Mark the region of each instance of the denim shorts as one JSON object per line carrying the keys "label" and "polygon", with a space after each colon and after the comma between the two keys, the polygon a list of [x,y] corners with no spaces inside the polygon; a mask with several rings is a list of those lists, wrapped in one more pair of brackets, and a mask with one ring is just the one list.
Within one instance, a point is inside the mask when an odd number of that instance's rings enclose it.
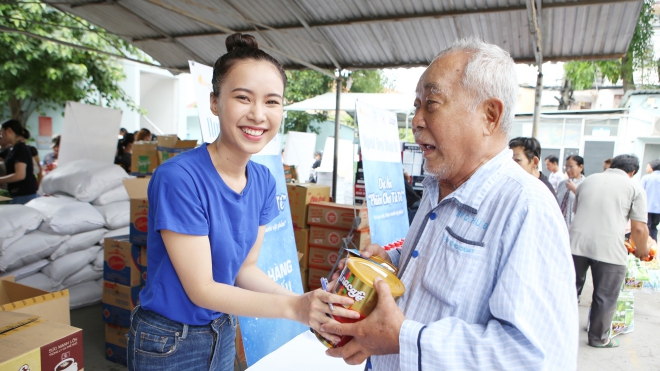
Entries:
{"label": "denim shorts", "polygon": [[142,371],[159,370],[205,370],[234,371],[236,318],[233,316],[225,314],[207,325],[199,326],[187,325],[171,320],[156,313],[137,306],[131,316],[131,326],[128,335],[127,356],[128,370]]}

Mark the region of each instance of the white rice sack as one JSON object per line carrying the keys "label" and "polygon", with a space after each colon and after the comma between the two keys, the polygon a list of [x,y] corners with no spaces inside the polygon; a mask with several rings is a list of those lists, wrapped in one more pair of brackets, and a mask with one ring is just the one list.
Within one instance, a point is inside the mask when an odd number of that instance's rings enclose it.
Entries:
{"label": "white rice sack", "polygon": [[97,304],[101,302],[103,292],[102,287],[97,284],[97,281],[88,281],[73,286],[69,288],[70,300],[70,309],[76,309]]}
{"label": "white rice sack", "polygon": [[93,206],[88,203],[78,201],[70,197],[60,196],[55,197],[40,197],[32,200],[25,205],[41,212],[45,215],[45,218],[38,230],[54,234],[67,235],[72,235],[88,231],[102,228],[105,223],[105,219]]}
{"label": "white rice sack", "polygon": [[52,194],[58,192],[63,192],[70,195],[83,202],[90,202],[96,199],[103,194],[122,185],[122,180],[129,177],[125,171],[118,165],[114,165],[92,160],[84,159],[71,162],[60,166],[48,174],[42,181],[39,188],[39,194]]}
{"label": "white rice sack", "polygon": [[64,255],[89,248],[99,242],[107,232],[107,230],[102,228],[96,230],[80,233],[73,235],[52,253],[49,258],[52,261]]}
{"label": "white rice sack", "polygon": [[102,272],[104,268],[104,249],[100,249],[95,258],[92,262],[91,265],[92,265],[94,270],[100,271]]}
{"label": "white rice sack", "polygon": [[77,272],[67,278],[62,284],[62,288],[68,288],[77,284],[89,281],[95,281],[103,276],[103,272],[94,270],[92,264],[88,264]]}
{"label": "white rice sack", "polygon": [[47,266],[43,268],[41,272],[45,274],[52,279],[55,286],[61,285],[63,281],[83,268],[95,259],[98,252],[101,248],[101,246],[93,246],[88,249],[65,255],[52,262]]}
{"label": "white rice sack", "polygon": [[49,261],[46,259],[41,259],[41,260],[2,274],[0,274],[0,277],[9,276],[14,276],[14,280],[16,281],[39,272],[44,266],[48,265]]}
{"label": "white rice sack", "polygon": [[104,193],[92,202],[93,205],[100,206],[122,201],[129,201],[129,196],[124,185],[123,184],[119,186]]}
{"label": "white rice sack", "polygon": [[105,220],[105,224],[106,228],[113,230],[129,226],[130,222],[130,201],[121,201],[119,202],[112,203],[102,206],[94,206],[99,213],[103,216]]}
{"label": "white rice sack", "polygon": [[62,288],[58,287],[54,287],[51,279],[43,273],[39,272],[15,281],[18,283],[28,286],[51,292],[58,291]]}
{"label": "white rice sack", "polygon": [[25,235],[25,234],[38,228],[41,223],[44,219],[44,215],[40,211],[21,205],[0,205],[0,255],[10,245]]}
{"label": "white rice sack", "polygon": [[16,269],[38,261],[47,257],[70,237],[67,235],[54,235],[37,230],[27,234],[15,242],[6,249],[0,257],[0,272],[11,271]]}
{"label": "white rice sack", "polygon": [[130,228],[129,226],[114,230],[109,230],[103,237],[100,242],[101,245],[103,245],[106,238],[111,238],[121,236],[126,236],[130,235]]}

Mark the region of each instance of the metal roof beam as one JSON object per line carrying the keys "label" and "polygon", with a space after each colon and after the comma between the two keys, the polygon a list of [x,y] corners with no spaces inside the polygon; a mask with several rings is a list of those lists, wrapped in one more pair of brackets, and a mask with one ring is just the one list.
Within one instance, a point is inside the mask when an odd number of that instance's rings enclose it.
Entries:
{"label": "metal roof beam", "polygon": [[[527,11],[527,5],[519,5],[499,8],[483,9],[469,9],[420,14],[415,14],[396,16],[389,16],[350,19],[348,20],[324,22],[308,22],[306,26],[296,24],[281,26],[268,26],[267,29],[272,31],[309,29],[337,26],[389,22],[398,22],[425,19],[435,19],[465,15],[484,14],[491,14],[521,11]],[[640,0],[582,0],[580,1],[543,4],[543,8],[547,9],[572,7],[601,5],[630,2],[640,2]],[[204,32],[202,33],[193,33],[169,35],[174,38],[192,37],[220,35],[227,32]],[[254,31],[254,28],[236,28],[232,32],[249,32]],[[142,38],[136,38],[135,41],[154,40],[161,39],[161,37],[146,37]],[[155,4],[160,4],[160,0],[146,0]],[[265,25],[261,25],[257,24],[257,26],[266,28]]]}
{"label": "metal roof beam", "polygon": [[[222,34],[232,34],[238,32],[226,27],[222,26],[186,11],[165,3],[160,0],[145,0],[151,3],[180,15],[218,29],[224,33]],[[262,49],[281,55],[295,62],[335,79],[336,77],[334,74],[326,70],[306,61],[272,47],[266,46],[261,46]]]}

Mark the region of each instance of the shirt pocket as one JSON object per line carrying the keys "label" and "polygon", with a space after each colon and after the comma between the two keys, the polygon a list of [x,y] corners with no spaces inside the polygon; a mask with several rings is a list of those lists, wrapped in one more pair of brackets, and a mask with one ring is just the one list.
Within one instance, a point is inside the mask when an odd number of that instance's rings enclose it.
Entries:
{"label": "shirt pocket", "polygon": [[459,306],[470,286],[475,284],[475,276],[482,267],[484,260],[484,242],[470,240],[462,237],[453,231],[450,227],[446,227],[439,244],[434,250],[422,278],[423,287],[438,299],[451,306]]}

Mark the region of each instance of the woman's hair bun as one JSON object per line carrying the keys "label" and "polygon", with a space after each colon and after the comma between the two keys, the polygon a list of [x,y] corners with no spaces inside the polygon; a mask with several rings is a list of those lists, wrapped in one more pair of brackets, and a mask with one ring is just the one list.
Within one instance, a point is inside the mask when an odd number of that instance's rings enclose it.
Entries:
{"label": "woman's hair bun", "polygon": [[235,33],[226,38],[225,42],[226,48],[228,53],[235,49],[240,48],[250,48],[259,49],[258,43],[255,37],[248,34]]}

